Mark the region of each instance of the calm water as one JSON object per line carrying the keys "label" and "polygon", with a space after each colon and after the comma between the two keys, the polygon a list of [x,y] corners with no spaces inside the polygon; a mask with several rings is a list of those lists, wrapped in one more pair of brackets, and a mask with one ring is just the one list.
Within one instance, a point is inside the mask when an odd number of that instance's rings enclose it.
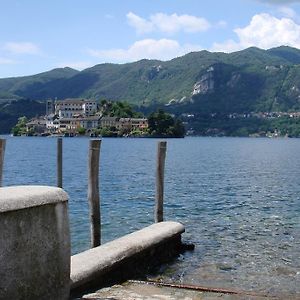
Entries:
{"label": "calm water", "polygon": [[[195,244],[196,248],[194,252],[184,254],[173,264],[162,271],[164,279],[178,282],[223,287],[234,287],[239,289],[261,291],[285,297],[300,298],[300,139],[203,138],[168,139],[165,182],[165,219],[170,220],[177,220],[185,224],[186,228],[184,239]],[[103,242],[108,241],[150,224],[153,220],[155,173],[156,139],[110,139],[103,139],[101,151],[101,189],[103,236]],[[55,185],[56,138],[14,138],[8,137],[4,174],[4,185],[34,184]],[[72,244],[72,252],[76,253],[89,248],[89,229],[87,195],[87,164],[88,138],[70,138],[64,140],[64,187],[71,199],[69,203]]]}

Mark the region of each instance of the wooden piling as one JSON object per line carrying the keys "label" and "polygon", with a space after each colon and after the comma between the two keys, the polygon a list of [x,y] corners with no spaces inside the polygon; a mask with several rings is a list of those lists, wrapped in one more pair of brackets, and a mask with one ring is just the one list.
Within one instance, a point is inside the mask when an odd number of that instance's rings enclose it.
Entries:
{"label": "wooden piling", "polygon": [[2,185],[3,171],[4,161],[4,157],[6,141],[5,139],[0,139],[0,188]]}
{"label": "wooden piling", "polygon": [[91,226],[90,224],[91,238],[91,247],[98,247],[101,243],[101,221],[100,206],[99,183],[99,164],[100,152],[101,140],[90,140],[89,150],[88,167],[88,198],[90,209],[90,218]]}
{"label": "wooden piling", "polygon": [[63,153],[62,138],[58,138],[57,141],[57,186],[61,188],[63,187]]}
{"label": "wooden piling", "polygon": [[156,176],[156,191],[155,212],[154,214],[155,222],[162,222],[163,220],[163,209],[164,187],[164,174],[165,164],[166,152],[167,142],[165,141],[160,141],[159,143],[158,141],[157,155]]}

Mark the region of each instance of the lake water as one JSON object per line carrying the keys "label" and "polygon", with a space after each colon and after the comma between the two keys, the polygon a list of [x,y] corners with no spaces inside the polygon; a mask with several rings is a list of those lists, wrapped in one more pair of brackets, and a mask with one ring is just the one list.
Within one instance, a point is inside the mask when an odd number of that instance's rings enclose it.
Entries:
{"label": "lake water", "polygon": [[[209,138],[194,137],[196,138],[168,139],[165,180],[165,219],[181,221],[187,228],[183,239],[196,245],[195,252],[187,252],[179,257],[174,263],[162,269],[163,280],[202,285],[259,291],[285,297],[300,298],[300,139]],[[104,138],[102,141],[100,175],[102,214],[103,243],[153,223],[155,184],[155,164],[157,139],[116,139]],[[4,172],[4,185],[37,184],[56,185],[56,138],[7,137],[7,143]],[[71,195],[69,204],[72,245],[72,252],[76,253],[89,248],[89,227],[87,193],[87,164],[88,138],[65,138],[64,143],[64,189]]]}

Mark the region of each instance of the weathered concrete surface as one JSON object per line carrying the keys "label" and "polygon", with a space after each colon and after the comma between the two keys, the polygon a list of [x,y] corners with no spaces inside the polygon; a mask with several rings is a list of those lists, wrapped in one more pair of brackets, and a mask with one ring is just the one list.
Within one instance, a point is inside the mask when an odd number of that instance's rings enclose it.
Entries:
{"label": "weathered concrete surface", "polygon": [[134,283],[126,283],[122,285],[115,285],[108,288],[104,288],[93,293],[87,294],[82,297],[82,299],[87,300],[102,300],[106,299],[117,300],[185,300],[245,300],[264,300],[269,298],[261,297],[257,297],[245,295],[233,295],[218,293],[204,292],[181,289],[172,288],[168,287],[160,287],[151,285],[147,285]]}
{"label": "weathered concrete surface", "polygon": [[169,260],[179,253],[181,242],[181,235],[184,231],[184,226],[176,222],[160,222],[100,246],[72,256],[71,261],[71,289],[74,293],[87,287],[95,286],[99,288],[108,284],[118,283],[149,271],[154,266]]}
{"label": "weathered concrete surface", "polygon": [[58,300],[68,299],[70,286],[69,282],[70,270],[70,242],[67,205],[68,196],[64,191],[58,188],[35,186],[20,186],[18,187],[10,187],[0,188],[0,299],[4,300],[12,299],[16,300],[21,299]]}
{"label": "weathered concrete surface", "polygon": [[68,197],[66,193],[62,190],[54,187],[38,186],[12,186],[10,187],[0,188],[0,213],[3,212],[13,211],[27,208],[49,204],[53,204],[67,201]]}

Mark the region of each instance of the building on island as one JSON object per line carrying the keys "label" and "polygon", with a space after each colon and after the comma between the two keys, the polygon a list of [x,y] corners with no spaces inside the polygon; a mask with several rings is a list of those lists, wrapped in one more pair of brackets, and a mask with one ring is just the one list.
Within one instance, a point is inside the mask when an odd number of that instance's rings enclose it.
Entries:
{"label": "building on island", "polygon": [[75,99],[65,99],[67,100],[63,100],[55,101],[55,114],[56,114],[61,118],[71,118],[75,115],[81,115],[90,116],[94,115],[97,111],[98,107],[97,102],[93,100]]}
{"label": "building on island", "polygon": [[46,103],[46,116],[50,115],[55,113],[55,108],[54,101],[52,100],[47,100]]}
{"label": "building on island", "polygon": [[64,100],[54,100],[56,101],[48,100],[46,103],[46,116],[30,120],[27,124],[27,133],[50,134],[66,134],[70,133],[76,135],[81,128],[87,133],[92,133],[95,129],[106,128],[115,128],[115,130],[128,133],[134,130],[146,130],[148,127],[148,120],[145,118],[125,118],[102,116],[100,108],[98,104],[95,100],[79,99],[68,99]]}
{"label": "building on island", "polygon": [[83,128],[88,132],[91,130],[99,127],[100,120],[100,116],[91,116],[87,117],[83,117],[65,118],[61,118],[53,120],[47,120],[47,123],[46,128],[48,129],[49,133],[64,133],[68,132],[73,133],[75,134],[78,130],[79,128]]}
{"label": "building on island", "polygon": [[104,127],[108,128],[112,127],[116,127],[117,121],[118,118],[116,117],[102,117],[100,121],[100,127],[104,128]]}
{"label": "building on island", "polygon": [[54,133],[58,131],[60,122],[59,121],[58,116],[53,113],[45,116],[46,126],[46,131],[48,131],[50,133]]}
{"label": "building on island", "polygon": [[138,129],[143,130],[148,128],[148,119],[146,118],[131,118],[131,128],[134,129]]}
{"label": "building on island", "polygon": [[88,130],[98,128],[100,124],[101,117],[99,116],[88,116],[90,117],[80,118],[80,126],[85,129]]}
{"label": "building on island", "polygon": [[108,127],[106,128],[114,127],[119,130],[125,129],[123,130],[134,130],[138,129],[142,130],[148,128],[148,119],[144,118],[128,118],[108,117],[102,117],[100,121],[100,127]]}
{"label": "building on island", "polygon": [[26,124],[26,131],[32,133],[30,132],[35,132],[39,134],[44,133],[46,129],[46,120],[43,118],[37,118],[32,120],[27,123]]}

